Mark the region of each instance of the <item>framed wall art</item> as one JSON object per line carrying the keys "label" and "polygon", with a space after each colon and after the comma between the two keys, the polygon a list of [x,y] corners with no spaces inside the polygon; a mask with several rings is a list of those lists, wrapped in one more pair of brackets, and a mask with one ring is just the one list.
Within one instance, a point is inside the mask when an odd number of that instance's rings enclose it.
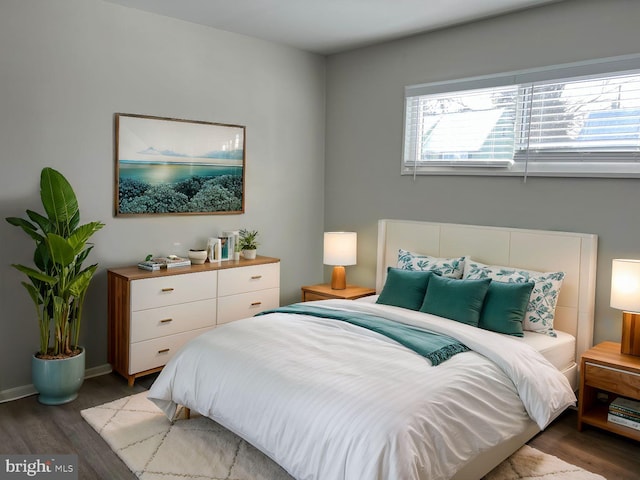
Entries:
{"label": "framed wall art", "polygon": [[244,213],[245,171],[245,126],[118,113],[115,117],[116,158],[115,193],[115,212],[116,216],[151,215],[238,214]]}

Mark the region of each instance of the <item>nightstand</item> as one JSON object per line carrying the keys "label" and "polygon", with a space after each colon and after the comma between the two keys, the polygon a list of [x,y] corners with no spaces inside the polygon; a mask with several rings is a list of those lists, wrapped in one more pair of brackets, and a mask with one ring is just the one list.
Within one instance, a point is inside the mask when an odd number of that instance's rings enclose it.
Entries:
{"label": "nightstand", "polygon": [[608,407],[609,403],[619,396],[640,400],[640,357],[620,354],[620,343],[604,342],[597,345],[584,353],[581,358],[581,367],[578,412],[578,428],[580,432],[585,424],[594,426],[640,441],[640,431],[607,421]]}
{"label": "nightstand", "polygon": [[347,285],[345,289],[339,290],[333,290],[329,284],[316,284],[318,285],[305,286],[301,287],[302,293],[302,302],[317,300],[336,299],[344,299],[351,300],[376,294],[375,289],[371,288],[363,287],[352,285]]}

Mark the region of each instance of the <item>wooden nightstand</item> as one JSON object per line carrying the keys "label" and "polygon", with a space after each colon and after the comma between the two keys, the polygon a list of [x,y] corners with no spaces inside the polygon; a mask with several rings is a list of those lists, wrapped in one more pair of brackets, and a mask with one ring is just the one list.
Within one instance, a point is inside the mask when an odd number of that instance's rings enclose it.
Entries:
{"label": "wooden nightstand", "polygon": [[301,287],[302,293],[302,302],[317,300],[336,299],[344,299],[351,300],[367,296],[373,295],[377,292],[372,288],[363,287],[352,285],[347,285],[345,289],[339,290],[333,290],[329,284],[320,284],[316,285],[306,286]]}
{"label": "wooden nightstand", "polygon": [[584,424],[591,425],[640,441],[640,431],[607,421],[608,407],[609,403],[619,396],[640,400],[640,357],[620,354],[620,343],[604,342],[597,345],[584,353],[581,358],[581,367],[578,412],[578,430],[582,430]]}

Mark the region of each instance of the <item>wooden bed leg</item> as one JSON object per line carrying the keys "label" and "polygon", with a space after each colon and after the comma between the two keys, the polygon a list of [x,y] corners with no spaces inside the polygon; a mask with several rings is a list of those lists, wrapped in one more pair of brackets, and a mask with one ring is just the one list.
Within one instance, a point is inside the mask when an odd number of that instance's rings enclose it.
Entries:
{"label": "wooden bed leg", "polygon": [[190,409],[186,407],[184,407],[185,417],[185,419],[190,419]]}

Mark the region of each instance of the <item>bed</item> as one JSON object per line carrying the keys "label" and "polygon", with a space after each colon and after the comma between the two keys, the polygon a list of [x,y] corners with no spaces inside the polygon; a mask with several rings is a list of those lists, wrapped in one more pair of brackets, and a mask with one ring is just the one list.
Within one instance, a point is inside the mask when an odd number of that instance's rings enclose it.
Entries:
{"label": "bed", "polygon": [[[263,451],[297,479],[478,479],[493,468],[575,402],[578,356],[591,346],[592,337],[597,239],[596,235],[380,219],[378,229],[376,288],[378,295],[358,301],[326,300],[291,306],[278,311],[228,324],[193,340],[170,361],[151,388],[148,396],[172,419],[179,404],[211,418]],[[401,250],[438,259],[465,258],[479,265],[507,267],[563,274],[562,285],[554,306],[553,335],[525,331],[522,338],[498,333],[430,313],[378,301],[388,295],[392,277],[396,275]],[[466,348],[445,360],[409,349],[404,339],[425,331],[447,336],[456,350],[461,343]],[[401,327],[400,336],[385,336],[358,323],[382,318],[392,332]],[[488,285],[496,282],[472,278],[472,269],[465,285]],[[440,275],[430,275],[429,286],[442,282]]]}

